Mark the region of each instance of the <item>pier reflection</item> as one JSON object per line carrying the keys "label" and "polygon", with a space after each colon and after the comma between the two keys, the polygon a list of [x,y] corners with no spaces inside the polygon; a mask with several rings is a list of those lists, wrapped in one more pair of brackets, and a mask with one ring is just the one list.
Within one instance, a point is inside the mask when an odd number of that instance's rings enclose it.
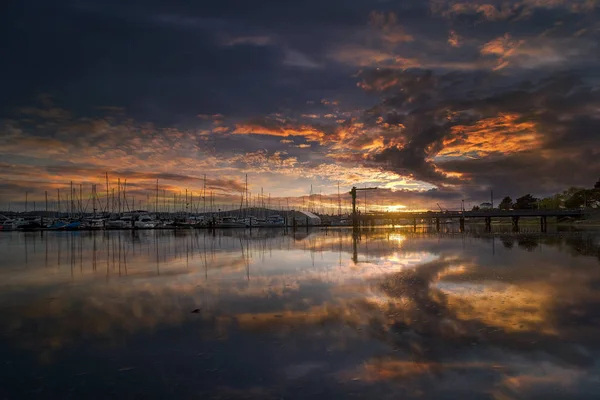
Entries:
{"label": "pier reflection", "polygon": [[[474,234],[416,232],[397,228],[357,231],[338,229],[303,231],[171,231],[18,233],[0,236],[0,303],[4,309],[3,347],[32,353],[47,365],[65,362],[61,355],[85,341],[96,343],[89,351],[102,359],[101,352],[153,352],[175,339],[184,358],[208,347],[228,354],[228,363],[220,366],[220,387],[202,380],[203,393],[235,393],[245,375],[235,365],[251,365],[262,377],[261,389],[270,395],[293,394],[294,382],[320,386],[325,394],[380,393],[403,388],[409,396],[433,398],[464,395],[473,398],[530,398],[556,392],[576,398],[584,390],[597,390],[600,373],[594,361],[600,351],[599,327],[600,238],[594,231],[547,234]],[[152,374],[134,354],[131,359],[149,380]],[[131,343],[133,337],[144,337],[145,348]],[[205,369],[216,362],[205,358],[200,362]],[[282,372],[290,383],[281,387]],[[174,362],[163,354],[161,361]]]}

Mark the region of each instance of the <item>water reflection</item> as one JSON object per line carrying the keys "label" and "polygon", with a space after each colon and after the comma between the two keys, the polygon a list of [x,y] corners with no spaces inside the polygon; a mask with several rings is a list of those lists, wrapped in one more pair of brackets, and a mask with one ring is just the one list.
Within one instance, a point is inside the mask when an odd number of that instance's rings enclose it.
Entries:
{"label": "water reflection", "polygon": [[[5,386],[13,396],[27,394],[35,376],[36,388],[59,396],[71,386],[72,375],[89,387],[96,384],[103,395],[118,393],[118,397],[143,393],[143,389],[121,382],[106,390],[101,382],[117,379],[123,368],[135,369],[136,381],[155,394],[216,395],[228,398],[305,397],[330,398],[353,394],[359,397],[395,398],[400,388],[407,397],[530,398],[583,398],[600,390],[600,375],[594,359],[598,356],[600,236],[593,232],[536,234],[436,233],[397,228],[356,232],[340,229],[308,231],[176,231],[11,233],[0,236],[0,303],[3,313],[0,348],[10,362]],[[149,365],[149,356],[155,364],[171,366],[159,372],[169,383],[156,381],[157,371]],[[55,380],[54,368],[70,372],[70,376]],[[82,360],[92,357],[96,363],[82,367]],[[298,385],[311,390],[298,392]],[[82,387],[74,393],[86,394]]]}

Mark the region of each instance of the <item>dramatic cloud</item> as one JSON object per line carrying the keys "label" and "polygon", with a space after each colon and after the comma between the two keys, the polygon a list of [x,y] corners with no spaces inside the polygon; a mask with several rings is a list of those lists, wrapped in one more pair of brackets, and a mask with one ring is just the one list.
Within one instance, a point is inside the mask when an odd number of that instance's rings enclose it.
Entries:
{"label": "dramatic cloud", "polygon": [[391,202],[469,199],[478,200],[493,187],[498,193],[515,196],[527,191],[541,196],[575,185],[589,186],[598,179],[600,101],[599,94],[599,3],[591,0],[479,0],[470,2],[450,0],[379,2],[360,0],[355,2],[304,0],[292,4],[227,0],[215,3],[165,5],[150,0],[142,9],[133,2],[91,1],[84,3],[11,5],[1,17],[8,59],[0,68],[7,80],[0,103],[0,151],[3,202],[16,201],[27,191],[39,197],[46,189],[65,188],[71,182],[100,185],[107,171],[111,181],[121,177],[142,198],[158,180],[169,192],[204,190],[204,174],[220,197],[238,196],[247,173],[252,192],[268,186],[270,193],[281,198],[306,194],[312,185],[327,194],[336,194],[338,181],[345,192],[353,185],[374,185],[397,195],[374,195]]}

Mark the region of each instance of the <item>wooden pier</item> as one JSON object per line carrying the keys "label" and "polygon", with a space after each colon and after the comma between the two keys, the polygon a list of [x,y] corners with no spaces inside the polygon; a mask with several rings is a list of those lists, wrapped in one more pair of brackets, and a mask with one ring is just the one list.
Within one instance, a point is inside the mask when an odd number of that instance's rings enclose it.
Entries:
{"label": "wooden pier", "polygon": [[490,231],[492,219],[510,218],[514,230],[519,230],[519,222],[521,218],[539,218],[540,222],[540,228],[544,233],[547,229],[547,217],[560,217],[583,218],[585,214],[583,210],[579,209],[565,210],[539,210],[488,210],[472,211],[408,212],[378,213],[358,214],[354,216],[355,226],[360,224],[367,225],[369,224],[374,225],[377,220],[385,220],[399,224],[399,221],[411,221],[414,226],[424,221],[434,224],[439,232],[442,223],[450,220],[459,222],[461,231],[464,230],[464,225],[466,220],[481,219],[485,222],[486,228]]}

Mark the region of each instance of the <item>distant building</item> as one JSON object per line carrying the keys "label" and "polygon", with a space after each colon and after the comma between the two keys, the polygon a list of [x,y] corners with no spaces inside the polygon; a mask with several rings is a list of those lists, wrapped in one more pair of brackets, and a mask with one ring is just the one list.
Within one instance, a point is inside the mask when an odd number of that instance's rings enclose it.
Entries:
{"label": "distant building", "polygon": [[481,203],[479,207],[481,211],[482,210],[491,210],[493,207],[492,203],[486,202],[482,203]]}
{"label": "distant building", "polygon": [[306,211],[294,211],[293,216],[296,222],[296,225],[310,225],[308,226],[316,225],[320,225],[322,221],[320,217],[310,212]]}

